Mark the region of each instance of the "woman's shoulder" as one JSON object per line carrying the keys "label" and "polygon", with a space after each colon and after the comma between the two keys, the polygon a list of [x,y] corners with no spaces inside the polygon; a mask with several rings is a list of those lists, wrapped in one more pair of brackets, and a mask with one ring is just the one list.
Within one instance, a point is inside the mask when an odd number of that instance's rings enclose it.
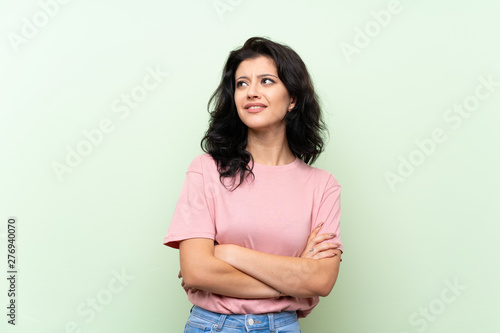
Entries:
{"label": "woman's shoulder", "polygon": [[207,171],[213,171],[214,169],[217,170],[217,166],[215,161],[210,154],[206,153],[204,153],[198,155],[193,158],[188,168],[188,172],[196,172],[203,173]]}
{"label": "woman's shoulder", "polygon": [[339,186],[340,188],[340,186],[335,176],[330,172],[328,170],[309,165],[302,161],[301,161],[300,165],[300,169],[304,172],[308,174],[309,176],[310,177],[316,181],[324,184],[328,184],[328,187]]}

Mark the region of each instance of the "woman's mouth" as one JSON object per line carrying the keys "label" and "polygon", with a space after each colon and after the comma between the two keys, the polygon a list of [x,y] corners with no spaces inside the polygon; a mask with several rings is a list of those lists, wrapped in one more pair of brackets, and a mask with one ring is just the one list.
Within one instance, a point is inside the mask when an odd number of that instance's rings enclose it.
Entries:
{"label": "woman's mouth", "polygon": [[265,105],[261,104],[248,104],[245,106],[245,110],[250,113],[255,113],[263,111],[266,107]]}

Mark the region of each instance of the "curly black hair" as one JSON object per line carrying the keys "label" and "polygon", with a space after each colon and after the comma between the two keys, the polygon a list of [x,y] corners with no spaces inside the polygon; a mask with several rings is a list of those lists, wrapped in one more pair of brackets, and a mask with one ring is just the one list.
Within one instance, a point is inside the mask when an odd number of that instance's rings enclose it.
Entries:
{"label": "curly black hair", "polygon": [[[315,92],[311,78],[304,63],[297,53],[289,47],[262,37],[252,37],[245,42],[243,46],[230,52],[224,67],[220,84],[210,98],[207,107],[210,114],[209,127],[201,141],[201,146],[204,152],[209,153],[216,162],[220,176],[220,181],[230,190],[236,189],[248,175],[254,176],[252,171],[254,162],[251,154],[246,150],[248,129],[246,125],[240,120],[234,100],[235,84],[235,73],[240,63],[245,60],[265,56],[273,60],[277,67],[278,76],[285,86],[290,96],[296,97],[296,106],[285,115],[287,141],[293,155],[299,158],[308,164],[312,164],[323,151],[324,145],[322,133],[326,128],[323,120],[318,98]],[[230,180],[230,185],[224,182],[224,178]]]}

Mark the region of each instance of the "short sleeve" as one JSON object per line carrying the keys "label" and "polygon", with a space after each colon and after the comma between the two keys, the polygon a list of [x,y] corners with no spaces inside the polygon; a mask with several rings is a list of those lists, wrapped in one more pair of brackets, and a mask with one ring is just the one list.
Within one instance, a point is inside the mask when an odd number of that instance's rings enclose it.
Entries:
{"label": "short sleeve", "polygon": [[341,188],[336,179],[331,174],[329,176],[314,217],[312,228],[315,228],[319,223],[324,222],[324,226],[320,229],[319,234],[328,233],[333,233],[337,235],[333,238],[325,242],[334,242],[340,244],[339,249],[343,252],[343,244],[340,235],[340,219],[341,213],[340,196]]}
{"label": "short sleeve", "polygon": [[209,211],[209,206],[207,202],[206,189],[207,187],[204,180],[204,168],[201,156],[197,156],[191,163],[187,171],[182,189],[167,233],[162,244],[177,249],[179,248],[179,242],[186,239],[195,238],[204,238],[215,239],[215,227],[213,213]]}

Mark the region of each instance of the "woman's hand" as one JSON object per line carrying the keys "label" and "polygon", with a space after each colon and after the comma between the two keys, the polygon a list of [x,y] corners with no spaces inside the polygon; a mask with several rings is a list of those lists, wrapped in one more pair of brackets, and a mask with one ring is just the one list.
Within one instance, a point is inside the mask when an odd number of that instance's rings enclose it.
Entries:
{"label": "woman's hand", "polygon": [[306,246],[303,252],[300,257],[302,258],[319,259],[330,258],[338,255],[334,250],[338,249],[341,244],[329,242],[323,242],[323,241],[334,238],[336,235],[331,233],[327,233],[319,235],[317,235],[324,223],[320,223],[317,227],[313,229],[313,230],[309,236]]}
{"label": "woman's hand", "polygon": [[178,278],[181,279],[181,286],[185,291],[187,294],[189,290],[194,293],[198,291],[198,289],[188,287],[185,283],[182,277],[182,273],[179,269]]}

